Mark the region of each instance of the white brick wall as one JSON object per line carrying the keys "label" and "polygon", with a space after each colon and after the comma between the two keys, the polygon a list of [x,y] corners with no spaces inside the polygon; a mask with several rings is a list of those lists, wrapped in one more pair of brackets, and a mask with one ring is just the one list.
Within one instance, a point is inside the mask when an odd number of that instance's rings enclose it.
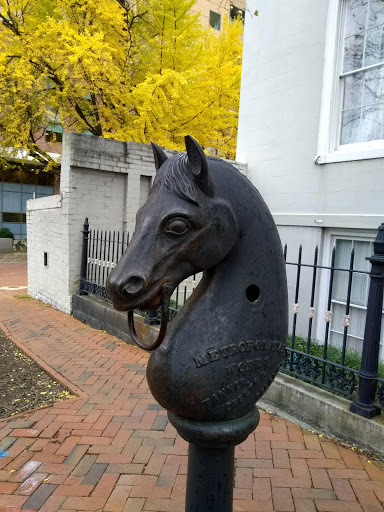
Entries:
{"label": "white brick wall", "polygon": [[[70,314],[72,310],[72,295],[78,290],[80,267],[82,230],[85,217],[88,217],[91,228],[133,232],[136,213],[140,205],[140,184],[142,176],[153,177],[155,172],[152,150],[149,145],[131,142],[123,142],[76,134],[64,134],[61,176],[61,195],[27,201],[28,261],[28,293],[60,310]],[[234,164],[244,174],[246,174],[246,164]],[[48,264],[44,267],[44,252],[47,252]]]}
{"label": "white brick wall", "polygon": [[[29,200],[27,204],[28,258],[28,293],[35,298],[39,299],[46,303],[50,304],[54,307],[67,313],[71,313],[69,291],[68,274],[65,270],[68,266],[68,227],[64,221],[62,213],[62,204],[60,196],[56,195],[41,199]],[[44,265],[44,253],[47,253],[47,266]]]}

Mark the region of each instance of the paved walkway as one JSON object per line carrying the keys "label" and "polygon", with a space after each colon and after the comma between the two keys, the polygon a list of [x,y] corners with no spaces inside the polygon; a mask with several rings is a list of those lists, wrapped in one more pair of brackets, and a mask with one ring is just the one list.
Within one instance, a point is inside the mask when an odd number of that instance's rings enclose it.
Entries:
{"label": "paved walkway", "polygon": [[[95,330],[38,302],[21,297],[25,290],[3,290],[4,286],[26,285],[25,265],[0,263],[0,327],[6,331],[7,335],[35,357],[44,366],[51,368],[80,393],[80,398],[65,401],[23,417],[0,422],[0,511],[39,510],[43,512],[85,511],[128,512],[153,511],[162,512],[183,511],[186,476],[187,446],[167,421],[166,412],[157,405],[149,392],[145,377],[146,353],[103,332]],[[373,461],[355,450],[349,449],[273,415],[262,413],[260,424],[255,433],[236,449],[236,479],[234,511],[359,512],[382,512],[384,500],[384,464]]]}

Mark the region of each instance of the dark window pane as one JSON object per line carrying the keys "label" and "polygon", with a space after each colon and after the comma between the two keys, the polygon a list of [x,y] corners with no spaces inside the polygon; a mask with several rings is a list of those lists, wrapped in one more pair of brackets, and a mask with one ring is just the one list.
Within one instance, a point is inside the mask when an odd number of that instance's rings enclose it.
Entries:
{"label": "dark window pane", "polygon": [[240,19],[244,24],[245,12],[245,11],[233,5],[231,5],[230,8],[230,16],[231,20]]}
{"label": "dark window pane", "polygon": [[3,182],[12,183],[21,183],[21,170],[19,169],[3,169]]}
{"label": "dark window pane", "polygon": [[31,171],[25,170],[23,170],[22,173],[22,183],[26,185],[36,185],[36,173]]}
{"label": "dark window pane", "polygon": [[216,13],[217,12],[210,11],[209,22],[211,27],[217,30],[220,30],[221,17],[220,14]]}
{"label": "dark window pane", "polygon": [[42,171],[43,172],[38,173],[37,176],[37,185],[42,186],[48,186],[53,187],[54,181],[54,174]]}
{"label": "dark window pane", "polygon": [[22,215],[21,213],[3,212],[3,222],[16,223],[22,222],[21,221]]}
{"label": "dark window pane", "polygon": [[45,141],[48,142],[57,142],[62,143],[63,138],[63,134],[59,132],[55,132],[46,130],[45,135]]}

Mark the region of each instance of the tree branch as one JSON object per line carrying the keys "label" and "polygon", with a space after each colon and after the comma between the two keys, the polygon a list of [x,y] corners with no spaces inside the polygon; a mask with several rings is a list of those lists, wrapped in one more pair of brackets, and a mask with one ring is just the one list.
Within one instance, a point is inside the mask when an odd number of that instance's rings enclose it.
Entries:
{"label": "tree branch", "polygon": [[[19,36],[21,36],[21,34],[16,25],[13,19],[8,19],[0,13],[0,20],[4,26],[10,30],[14,33]],[[9,12],[8,10],[8,14],[10,14]]]}

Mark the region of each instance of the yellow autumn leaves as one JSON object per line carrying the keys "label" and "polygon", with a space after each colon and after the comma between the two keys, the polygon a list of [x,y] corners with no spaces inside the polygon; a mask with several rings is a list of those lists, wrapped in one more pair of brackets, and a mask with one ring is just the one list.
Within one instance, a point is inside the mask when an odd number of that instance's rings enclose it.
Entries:
{"label": "yellow autumn leaves", "polygon": [[104,137],[141,142],[155,140],[158,144],[175,149],[184,149],[184,134],[191,134],[206,148],[215,148],[222,157],[234,158],[235,152],[241,69],[242,25],[240,21],[231,22],[225,20],[219,36],[200,25],[199,16],[191,11],[193,0],[142,0],[126,4],[126,10],[115,0],[0,0],[0,146],[28,149],[42,163],[50,163],[49,155],[39,150],[38,143],[42,128],[49,123],[60,123],[66,131],[85,132]]}

